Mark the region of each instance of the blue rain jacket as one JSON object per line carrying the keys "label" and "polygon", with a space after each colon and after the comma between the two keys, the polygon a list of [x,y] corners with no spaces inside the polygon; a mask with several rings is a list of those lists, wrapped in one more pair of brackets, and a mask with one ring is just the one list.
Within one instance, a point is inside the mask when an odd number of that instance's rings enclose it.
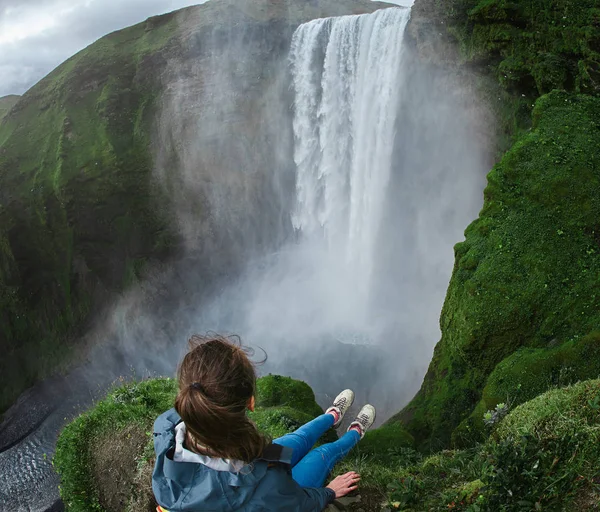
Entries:
{"label": "blue rain jacket", "polygon": [[159,417],[154,423],[154,444],[156,460],[152,481],[153,492],[159,505],[171,512],[228,512],[232,511],[249,512],[283,511],[288,512],[320,512],[336,498],[334,492],[327,488],[301,488],[292,478],[289,463],[291,459],[291,449],[285,448],[281,449],[276,461],[266,456],[247,465],[237,473],[212,469],[200,463],[174,461],[173,456],[175,449],[175,426],[182,421],[175,410],[171,409]]}

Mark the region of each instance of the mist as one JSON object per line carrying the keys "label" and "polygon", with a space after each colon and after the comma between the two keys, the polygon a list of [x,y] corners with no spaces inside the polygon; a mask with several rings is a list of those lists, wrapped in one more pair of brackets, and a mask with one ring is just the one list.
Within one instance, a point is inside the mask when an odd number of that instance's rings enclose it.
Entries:
{"label": "mist", "polygon": [[[257,47],[248,43],[257,27],[237,28],[225,36],[213,33],[210,44],[191,45],[194,67],[172,62],[169,94],[161,112],[159,162],[179,161],[179,166],[157,166],[158,177],[169,191],[186,250],[179,271],[186,289],[184,302],[172,313],[173,369],[192,332],[238,333],[246,344],[263,348],[270,358],[260,372],[276,372],[307,380],[323,403],[344,387],[354,387],[359,400],[371,400],[380,410],[380,422],[406,404],[418,390],[440,333],[439,317],[453,265],[453,245],[462,240],[465,227],[476,217],[481,205],[490,148],[481,143],[477,130],[484,112],[465,106],[473,99],[470,91],[460,91],[460,82],[418,62],[406,40],[394,34],[402,33],[408,17],[396,16],[379,42],[370,39],[370,33],[383,33],[386,27],[369,22],[382,14],[371,14],[360,22],[312,21],[313,36],[297,32],[290,51],[281,51],[281,41],[267,36]],[[266,51],[278,57],[261,69],[257,64]],[[355,84],[354,96],[342,99],[344,84]],[[340,66],[329,78],[325,77],[327,63],[334,61]],[[387,48],[396,62],[386,61],[382,52]],[[364,66],[382,59],[381,68]],[[218,284],[207,294],[206,283]],[[335,31],[346,31],[335,41]],[[199,48],[212,48],[206,55]],[[301,112],[303,106],[316,112]]]}
{"label": "mist", "polygon": [[[312,16],[283,3],[281,21],[265,20],[262,12],[242,13],[240,9],[220,10],[211,3],[180,16],[181,47],[162,72],[163,94],[154,125],[155,184],[162,189],[177,237],[177,259],[147,269],[146,277],[95,319],[94,326],[79,343],[78,367],[67,375],[35,386],[7,415],[7,431],[21,446],[0,446],[0,471],[10,477],[0,491],[0,499],[17,507],[24,498],[31,509],[43,510],[55,503],[57,478],[44,454],[52,453],[56,432],[65,421],[100,397],[114,381],[173,375],[193,333],[239,334],[245,344],[265,350],[269,358],[258,373],[277,373],[304,380],[312,386],[322,406],[346,386],[355,389],[358,407],[368,401],[378,409],[378,425],[397,411],[417,393],[440,335],[439,318],[453,266],[453,247],[480,209],[492,146],[480,127],[493,125],[468,81],[421,62],[404,32],[409,10],[316,21],[295,27]],[[30,486],[39,490],[27,498]]]}
{"label": "mist", "polygon": [[[162,104],[155,123],[155,180],[164,190],[178,235],[180,257],[161,267],[149,268],[144,280],[120,297],[95,323],[80,345],[85,370],[76,373],[90,397],[120,376],[173,375],[191,334],[211,332],[240,335],[245,344],[265,349],[269,361],[258,371],[281,373],[306,380],[323,400],[352,385],[360,398],[380,407],[380,422],[406,404],[418,390],[440,335],[439,318],[453,266],[453,247],[481,207],[492,147],[480,127],[490,123],[473,90],[465,87],[462,79],[420,62],[406,37],[390,33],[394,50],[400,52],[395,74],[371,75],[371,82],[359,76],[356,84],[366,88],[361,96],[345,99],[348,108],[366,112],[346,134],[334,107],[328,120],[338,131],[316,151],[321,157],[340,142],[355,144],[348,155],[310,162],[304,171],[346,180],[339,188],[343,193],[324,203],[325,189],[318,182],[314,192],[321,196],[311,219],[301,221],[299,170],[298,101],[290,52],[293,28],[266,31],[267,24],[233,16],[206,27],[193,12],[181,19],[183,52],[167,64]],[[322,75],[333,23],[327,20],[315,41],[313,98],[318,111],[312,127],[324,133]],[[351,175],[368,171],[371,177],[359,176],[362,205],[353,215],[362,232],[349,229],[352,208]],[[370,44],[369,32],[362,38],[354,34],[355,50]],[[352,160],[360,153],[366,165],[353,165]],[[390,27],[404,29],[400,16]],[[339,66],[354,73],[342,58]],[[387,124],[377,129],[385,112]],[[365,140],[377,133],[370,146]],[[361,16],[366,21],[378,14]]]}

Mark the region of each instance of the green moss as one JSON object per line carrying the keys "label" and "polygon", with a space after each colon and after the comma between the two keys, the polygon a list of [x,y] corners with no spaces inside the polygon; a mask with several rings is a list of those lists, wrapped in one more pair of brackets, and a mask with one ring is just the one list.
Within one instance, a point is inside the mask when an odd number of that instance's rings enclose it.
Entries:
{"label": "green moss", "polygon": [[[502,361],[488,377],[480,402],[469,416],[454,433],[458,445],[468,441],[483,440],[486,431],[483,424],[483,414],[502,402],[507,403],[514,407],[535,397],[554,387],[560,387],[577,382],[600,377],[600,333],[596,332],[582,338],[569,341],[561,345],[549,348],[522,348]],[[466,439],[460,440],[459,435]]]}
{"label": "green moss", "polygon": [[[152,180],[152,156],[149,151],[155,101],[163,87],[149,59],[167,51],[177,32],[173,16],[166,15],[107,36],[71,58],[22,96],[0,123],[0,285],[2,308],[0,315],[0,347],[5,355],[0,362],[0,413],[25,389],[69,358],[72,340],[78,336],[78,329],[92,313],[106,304],[94,298],[107,296],[98,289],[120,292],[139,278],[146,264],[165,259],[173,246],[174,235],[169,226],[169,215],[162,191]],[[0,99],[0,117],[6,113],[7,98]]]}
{"label": "green moss", "polygon": [[391,423],[383,426],[379,428],[368,431],[357,447],[357,449],[361,454],[374,455],[384,458],[391,452],[406,448],[412,448],[414,444],[414,439],[403,427],[400,423]]}
{"label": "green moss", "polygon": [[[402,420],[424,449],[447,446],[452,432],[473,410],[481,398],[487,379],[499,363],[523,346],[542,350],[551,342],[558,345],[593,332],[600,323],[600,295],[597,288],[600,275],[600,197],[594,192],[600,188],[600,133],[599,129],[600,99],[555,92],[539,99],[533,112],[533,129],[522,137],[489,174],[484,206],[479,217],[466,231],[466,240],[456,248],[456,263],[441,317],[442,339],[437,347],[422,389],[412,403],[396,418]],[[574,353],[574,365],[588,365]],[[540,361],[554,352],[536,352]],[[538,386],[532,393],[545,390]],[[494,397],[505,402],[506,397]]]}
{"label": "green moss", "polygon": [[455,40],[461,51],[463,63],[487,77],[491,77],[503,90],[498,90],[495,84],[486,83],[481,95],[496,114],[499,149],[505,151],[530,125],[531,107],[538,97],[555,89],[562,89],[572,92],[596,95],[600,92],[600,11],[595,0],[554,0],[550,2],[543,0],[422,0],[414,7],[424,16],[436,24],[435,30],[441,37],[444,32],[449,35],[449,41]]}
{"label": "green moss", "polygon": [[[256,422],[259,428],[274,438],[280,437],[298,428],[324,412],[316,402],[314,393],[307,383],[278,375],[268,375],[257,380],[256,411],[250,414],[251,419]],[[334,431],[330,430],[323,439],[327,442],[336,441],[337,437]]]}
{"label": "green moss", "polygon": [[[136,383],[126,384],[111,391],[106,398],[100,401],[91,409],[67,425],[60,434],[53,463],[61,478],[60,493],[69,511],[103,510],[99,500],[99,492],[95,485],[92,468],[99,463],[95,458],[94,444],[108,436],[127,444],[127,439],[118,440],[123,431],[135,424],[140,425],[145,431],[150,432],[155,418],[172,407],[177,391],[177,382],[172,379],[154,379]],[[257,404],[261,404],[249,416],[264,433],[274,438],[281,437],[313,419],[323,412],[316,403],[311,388],[305,383],[286,377],[270,375],[257,380]],[[153,455],[152,447],[147,447],[145,454],[139,454],[141,463],[146,463]],[[321,440],[328,443],[338,438],[331,429]],[[275,389],[278,385],[290,395],[280,395]],[[291,396],[299,400],[297,405],[289,399]],[[131,475],[131,485],[134,486],[135,475]]]}
{"label": "green moss", "polygon": [[60,493],[68,511],[77,511],[102,510],[98,501],[98,493],[94,485],[91,468],[94,452],[90,449],[95,440],[110,432],[118,433],[122,429],[134,423],[140,425],[147,430],[151,430],[151,425],[156,417],[172,406],[176,390],[176,382],[172,379],[156,379],[128,385],[115,389],[103,400],[96,404],[94,408],[78,417],[63,429],[59,437],[53,462],[54,466],[61,478]]}
{"label": "green moss", "polygon": [[323,413],[322,409],[316,404],[315,397],[313,392],[309,385],[304,382],[277,375],[268,375],[257,380],[257,406],[264,408],[290,406],[297,410],[309,415],[316,416]]}
{"label": "green moss", "polygon": [[[454,0],[443,3],[442,9],[450,27],[450,31],[457,36],[468,61],[493,63],[501,82],[532,98],[557,88],[586,93],[598,93],[600,89],[597,73],[599,31],[598,22],[600,12],[595,0],[557,0],[550,2],[543,0],[515,1],[501,0]],[[586,72],[588,61],[593,73]]]}

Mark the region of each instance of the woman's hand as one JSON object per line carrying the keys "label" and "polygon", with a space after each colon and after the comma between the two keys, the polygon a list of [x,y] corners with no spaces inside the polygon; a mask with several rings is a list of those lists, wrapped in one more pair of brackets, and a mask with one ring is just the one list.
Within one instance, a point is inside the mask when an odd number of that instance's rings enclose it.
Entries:
{"label": "woman's hand", "polygon": [[357,489],[357,485],[360,480],[360,475],[355,472],[348,472],[347,474],[341,475],[337,477],[326,486],[331,489],[335,492],[335,499],[340,498],[344,496]]}

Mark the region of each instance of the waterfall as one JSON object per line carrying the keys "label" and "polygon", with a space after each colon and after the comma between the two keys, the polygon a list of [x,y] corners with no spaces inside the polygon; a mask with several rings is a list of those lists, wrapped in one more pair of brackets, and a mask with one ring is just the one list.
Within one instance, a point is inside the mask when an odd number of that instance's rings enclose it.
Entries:
{"label": "waterfall", "polygon": [[314,20],[299,27],[293,37],[290,55],[295,95],[294,121],[296,180],[296,203],[293,215],[293,224],[303,238],[320,239],[329,251],[333,251],[354,282],[354,293],[368,300],[375,263],[376,244],[391,166],[397,116],[402,90],[403,36],[410,14],[410,9],[388,8],[371,14]]}

